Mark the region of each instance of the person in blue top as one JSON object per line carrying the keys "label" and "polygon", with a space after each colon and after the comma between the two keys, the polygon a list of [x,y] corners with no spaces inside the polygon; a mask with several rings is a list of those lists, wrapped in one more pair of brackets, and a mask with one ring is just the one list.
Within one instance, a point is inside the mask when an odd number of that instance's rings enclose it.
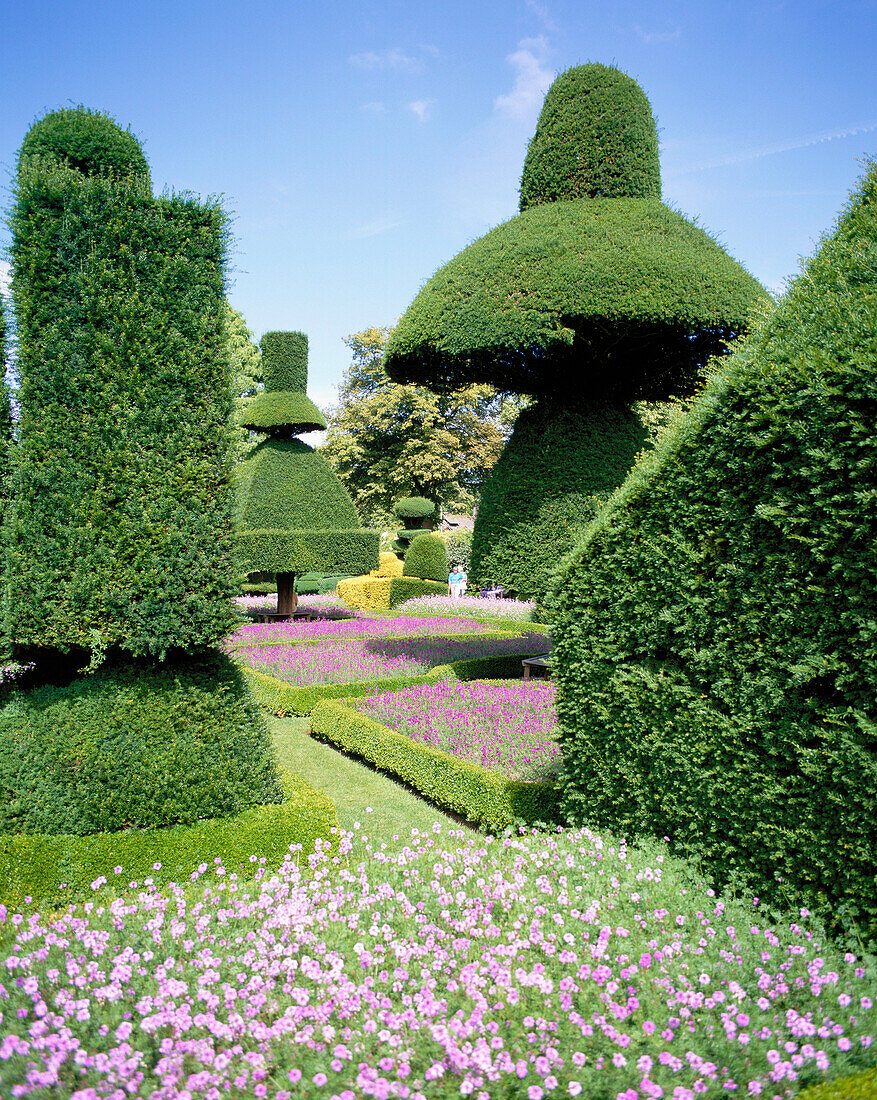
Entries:
{"label": "person in blue top", "polygon": [[452,565],[452,570],[448,578],[448,582],[450,594],[453,597],[464,596],[468,579],[466,574],[458,564]]}

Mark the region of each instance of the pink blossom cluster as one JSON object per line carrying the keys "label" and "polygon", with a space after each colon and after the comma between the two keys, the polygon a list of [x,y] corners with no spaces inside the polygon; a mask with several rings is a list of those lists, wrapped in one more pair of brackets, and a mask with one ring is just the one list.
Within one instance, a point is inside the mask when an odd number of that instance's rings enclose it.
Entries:
{"label": "pink blossom cluster", "polygon": [[[299,597],[298,606],[303,609],[321,613],[328,617],[332,617],[340,614],[353,616],[355,612],[343,601],[331,592],[324,594],[312,594]],[[277,596],[273,594],[267,595],[247,595],[234,598],[234,602],[242,611],[256,613],[268,613],[276,610],[277,602]]]}
{"label": "pink blossom cluster", "polygon": [[397,610],[407,613],[415,612],[420,613],[426,612],[449,615],[463,615],[477,619],[500,619],[526,621],[533,621],[536,608],[535,602],[531,600],[503,599],[492,597],[480,597],[471,595],[458,597],[431,595],[412,598],[400,604]]}
{"label": "pink blossom cluster", "polygon": [[[466,638],[440,637],[374,638],[347,641],[329,645],[300,645],[241,646],[234,650],[235,657],[255,669],[297,686],[305,687],[333,683],[361,683],[422,674],[435,666],[472,658],[545,652],[550,647],[550,640],[545,635],[529,634],[508,638],[495,638],[488,633],[481,637],[472,637],[468,630]],[[341,623],[324,625],[345,626]]]}
{"label": "pink blossom cluster", "polygon": [[245,883],[215,867],[216,879],[160,893],[137,885],[115,900],[52,916],[1,913],[8,953],[0,968],[0,1094],[11,1097],[62,1096],[75,1100],[273,1098],[437,1100],[564,1097],[685,1100],[733,1095],[782,1100],[831,1069],[873,1064],[875,978],[850,954],[839,956],[805,926],[772,927],[741,900],[717,898],[657,844],[633,849],[584,830],[490,838],[454,830],[443,838],[439,824],[388,850],[344,832],[336,846],[321,844],[306,862],[293,850],[279,871]]}
{"label": "pink blossom cluster", "polygon": [[418,741],[503,774],[509,778],[527,781],[550,781],[556,778],[560,757],[556,736],[556,689],[553,683],[537,680],[491,680],[462,682],[450,679],[370,696],[357,702],[357,709],[380,722]]}
{"label": "pink blossom cluster", "polygon": [[371,617],[359,616],[333,620],[309,620],[303,619],[274,623],[250,623],[241,625],[229,639],[230,646],[261,644],[322,642],[327,643],[353,638],[365,639],[402,636],[407,637],[458,634],[474,634],[488,632],[490,627],[463,619],[450,619],[426,616],[419,617],[397,616]]}

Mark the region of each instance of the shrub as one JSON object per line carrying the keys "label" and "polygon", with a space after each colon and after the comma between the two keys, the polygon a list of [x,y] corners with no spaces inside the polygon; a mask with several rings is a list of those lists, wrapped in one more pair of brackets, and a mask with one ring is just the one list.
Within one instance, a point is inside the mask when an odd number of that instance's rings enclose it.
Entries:
{"label": "shrub", "polygon": [[624,478],[645,441],[645,428],[629,406],[608,404],[567,405],[539,401],[520,412],[512,436],[485,484],[473,539],[470,587],[498,582],[522,599],[539,598],[544,593],[550,574],[595,516],[598,508]]}
{"label": "shrub", "polygon": [[316,840],[331,841],[331,829],[338,826],[335,805],[331,798],[299,777],[281,770],[283,801],[251,807],[236,814],[164,828],[132,829],[86,836],[63,834],[0,834],[0,904],[17,909],[28,898],[35,903],[61,906],[92,894],[92,884],[102,876],[111,882],[142,882],[150,878],[158,889],[170,882],[185,883],[205,863],[210,874],[219,860],[225,870],[249,879],[259,865],[250,858],[263,859],[271,871],[280,866],[292,845],[300,845],[305,857],[314,850]]}
{"label": "shrub", "polygon": [[443,534],[443,538],[446,548],[448,562],[452,564],[459,564],[468,575],[471,567],[471,560],[473,533],[470,529]]}
{"label": "shrub", "polygon": [[339,598],[352,607],[363,610],[377,610],[394,608],[408,599],[423,595],[447,595],[448,587],[446,582],[438,582],[411,577],[397,576],[364,576],[338,582],[337,590]]}
{"label": "shrub", "polygon": [[874,614],[874,546],[877,539],[877,436],[873,430],[877,396],[877,169],[873,165],[837,226],[776,310],[733,356],[651,459],[640,464],[570,557],[557,590],[553,618],[565,769],[564,809],[570,819],[633,834],[669,836],[674,848],[701,863],[722,882],[742,878],[766,900],[820,910],[835,925],[854,921],[863,936],[877,940],[877,848],[877,780],[873,756],[877,670],[877,625]]}
{"label": "shrub", "polygon": [[872,1100],[877,1094],[877,1069],[872,1069],[841,1078],[830,1082],[809,1087],[802,1090],[798,1095],[800,1100]]}
{"label": "shrub", "polygon": [[403,562],[395,553],[387,552],[381,552],[379,555],[379,566],[376,571],[372,571],[371,575],[381,577],[398,577],[402,576],[403,568]]}
{"label": "shrub", "polygon": [[[135,654],[162,657],[170,648],[215,646],[234,623],[230,602],[238,582],[231,540],[231,501],[228,418],[231,400],[223,321],[226,219],[219,205],[187,197],[153,198],[144,173],[120,177],[80,172],[71,163],[96,173],[116,137],[131,165],[142,160],[133,138],[101,115],[79,109],[59,112],[36,124],[21,147],[12,221],[21,413],[10,517],[4,534],[8,587],[5,615],[10,636],[18,646],[66,650],[118,646]],[[34,142],[51,141],[59,159],[32,156]],[[96,166],[82,150],[92,145]]]}
{"label": "shrub", "polygon": [[281,794],[267,729],[240,673],[228,658],[215,652],[197,658],[184,655],[163,665],[125,663],[103,668],[64,687],[43,687],[31,692],[16,692],[0,712],[0,832],[85,834],[193,823],[198,819],[237,813],[255,804],[277,801]]}
{"label": "shrub", "polygon": [[[423,497],[402,498],[395,504],[393,510],[395,515],[401,519],[426,521],[435,515],[435,503]],[[427,525],[421,522],[420,526]]]}
{"label": "shrub", "polygon": [[405,554],[403,576],[407,576],[447,583],[448,565],[446,546],[441,538],[431,534],[418,534],[411,542]]}
{"label": "shrub", "polygon": [[150,186],[150,174],[148,164],[138,141],[129,131],[122,130],[108,115],[79,106],[74,108],[63,108],[49,113],[31,127],[24,139],[18,155],[18,170],[32,157],[38,157],[53,165],[73,168],[83,176],[104,175],[110,174],[117,177],[139,176],[146,186]]}
{"label": "shrub", "polygon": [[598,64],[590,64],[571,68],[557,78],[549,89],[525,159],[520,190],[520,211],[548,202],[603,197],[633,197],[661,199],[661,188],[657,133],[649,101],[635,80],[616,69]]}

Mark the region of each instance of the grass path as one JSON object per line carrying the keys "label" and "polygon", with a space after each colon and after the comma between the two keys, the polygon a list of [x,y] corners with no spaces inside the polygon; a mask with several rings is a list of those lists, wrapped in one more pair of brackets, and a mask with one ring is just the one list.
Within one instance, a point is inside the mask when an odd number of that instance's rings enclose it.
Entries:
{"label": "grass path", "polygon": [[275,747],[280,764],[330,795],[336,801],[339,823],[343,828],[352,829],[357,821],[361,823],[362,831],[373,841],[389,843],[395,837],[408,838],[413,828],[428,832],[436,820],[442,822],[443,830],[460,822],[390,777],[309,736],[309,718],[269,718]]}

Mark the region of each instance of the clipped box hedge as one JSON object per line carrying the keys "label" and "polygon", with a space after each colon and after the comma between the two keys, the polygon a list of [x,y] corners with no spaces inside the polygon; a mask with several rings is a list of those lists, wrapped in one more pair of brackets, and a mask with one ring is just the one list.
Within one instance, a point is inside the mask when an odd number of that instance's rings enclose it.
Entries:
{"label": "clipped box hedge", "polygon": [[[28,897],[34,902],[66,904],[91,893],[91,884],[100,877],[125,883],[151,878],[158,887],[172,881],[184,882],[202,862],[212,866],[218,857],[227,871],[249,876],[253,868],[251,857],[264,858],[272,869],[280,866],[291,845],[300,844],[305,855],[313,851],[316,839],[330,839],[332,827],[338,825],[335,801],[299,777],[281,769],[284,798],[283,802],[253,807],[239,814],[202,820],[191,826],[150,829],[133,829],[83,836],[64,834],[0,834],[0,902],[11,908],[20,907]],[[119,865],[124,870],[117,876],[114,870]]]}
{"label": "clipped box hedge", "polygon": [[405,781],[436,804],[461,814],[469,820],[493,829],[501,829],[520,821],[553,823],[560,822],[559,793],[555,785],[550,783],[529,783],[508,779],[481,766],[459,759],[432,746],[420,743],[360,713],[342,700],[324,700],[315,707],[311,717],[312,732]]}
{"label": "clipped box hedge", "polygon": [[877,1095],[877,1069],[870,1069],[866,1071],[841,1078],[833,1081],[806,1088],[799,1093],[800,1100],[873,1100]]}
{"label": "clipped box hedge", "polygon": [[448,595],[448,587],[446,583],[410,577],[396,576],[362,576],[339,582],[337,590],[339,598],[351,606],[363,610],[384,610],[394,608],[409,599],[424,595]]}

